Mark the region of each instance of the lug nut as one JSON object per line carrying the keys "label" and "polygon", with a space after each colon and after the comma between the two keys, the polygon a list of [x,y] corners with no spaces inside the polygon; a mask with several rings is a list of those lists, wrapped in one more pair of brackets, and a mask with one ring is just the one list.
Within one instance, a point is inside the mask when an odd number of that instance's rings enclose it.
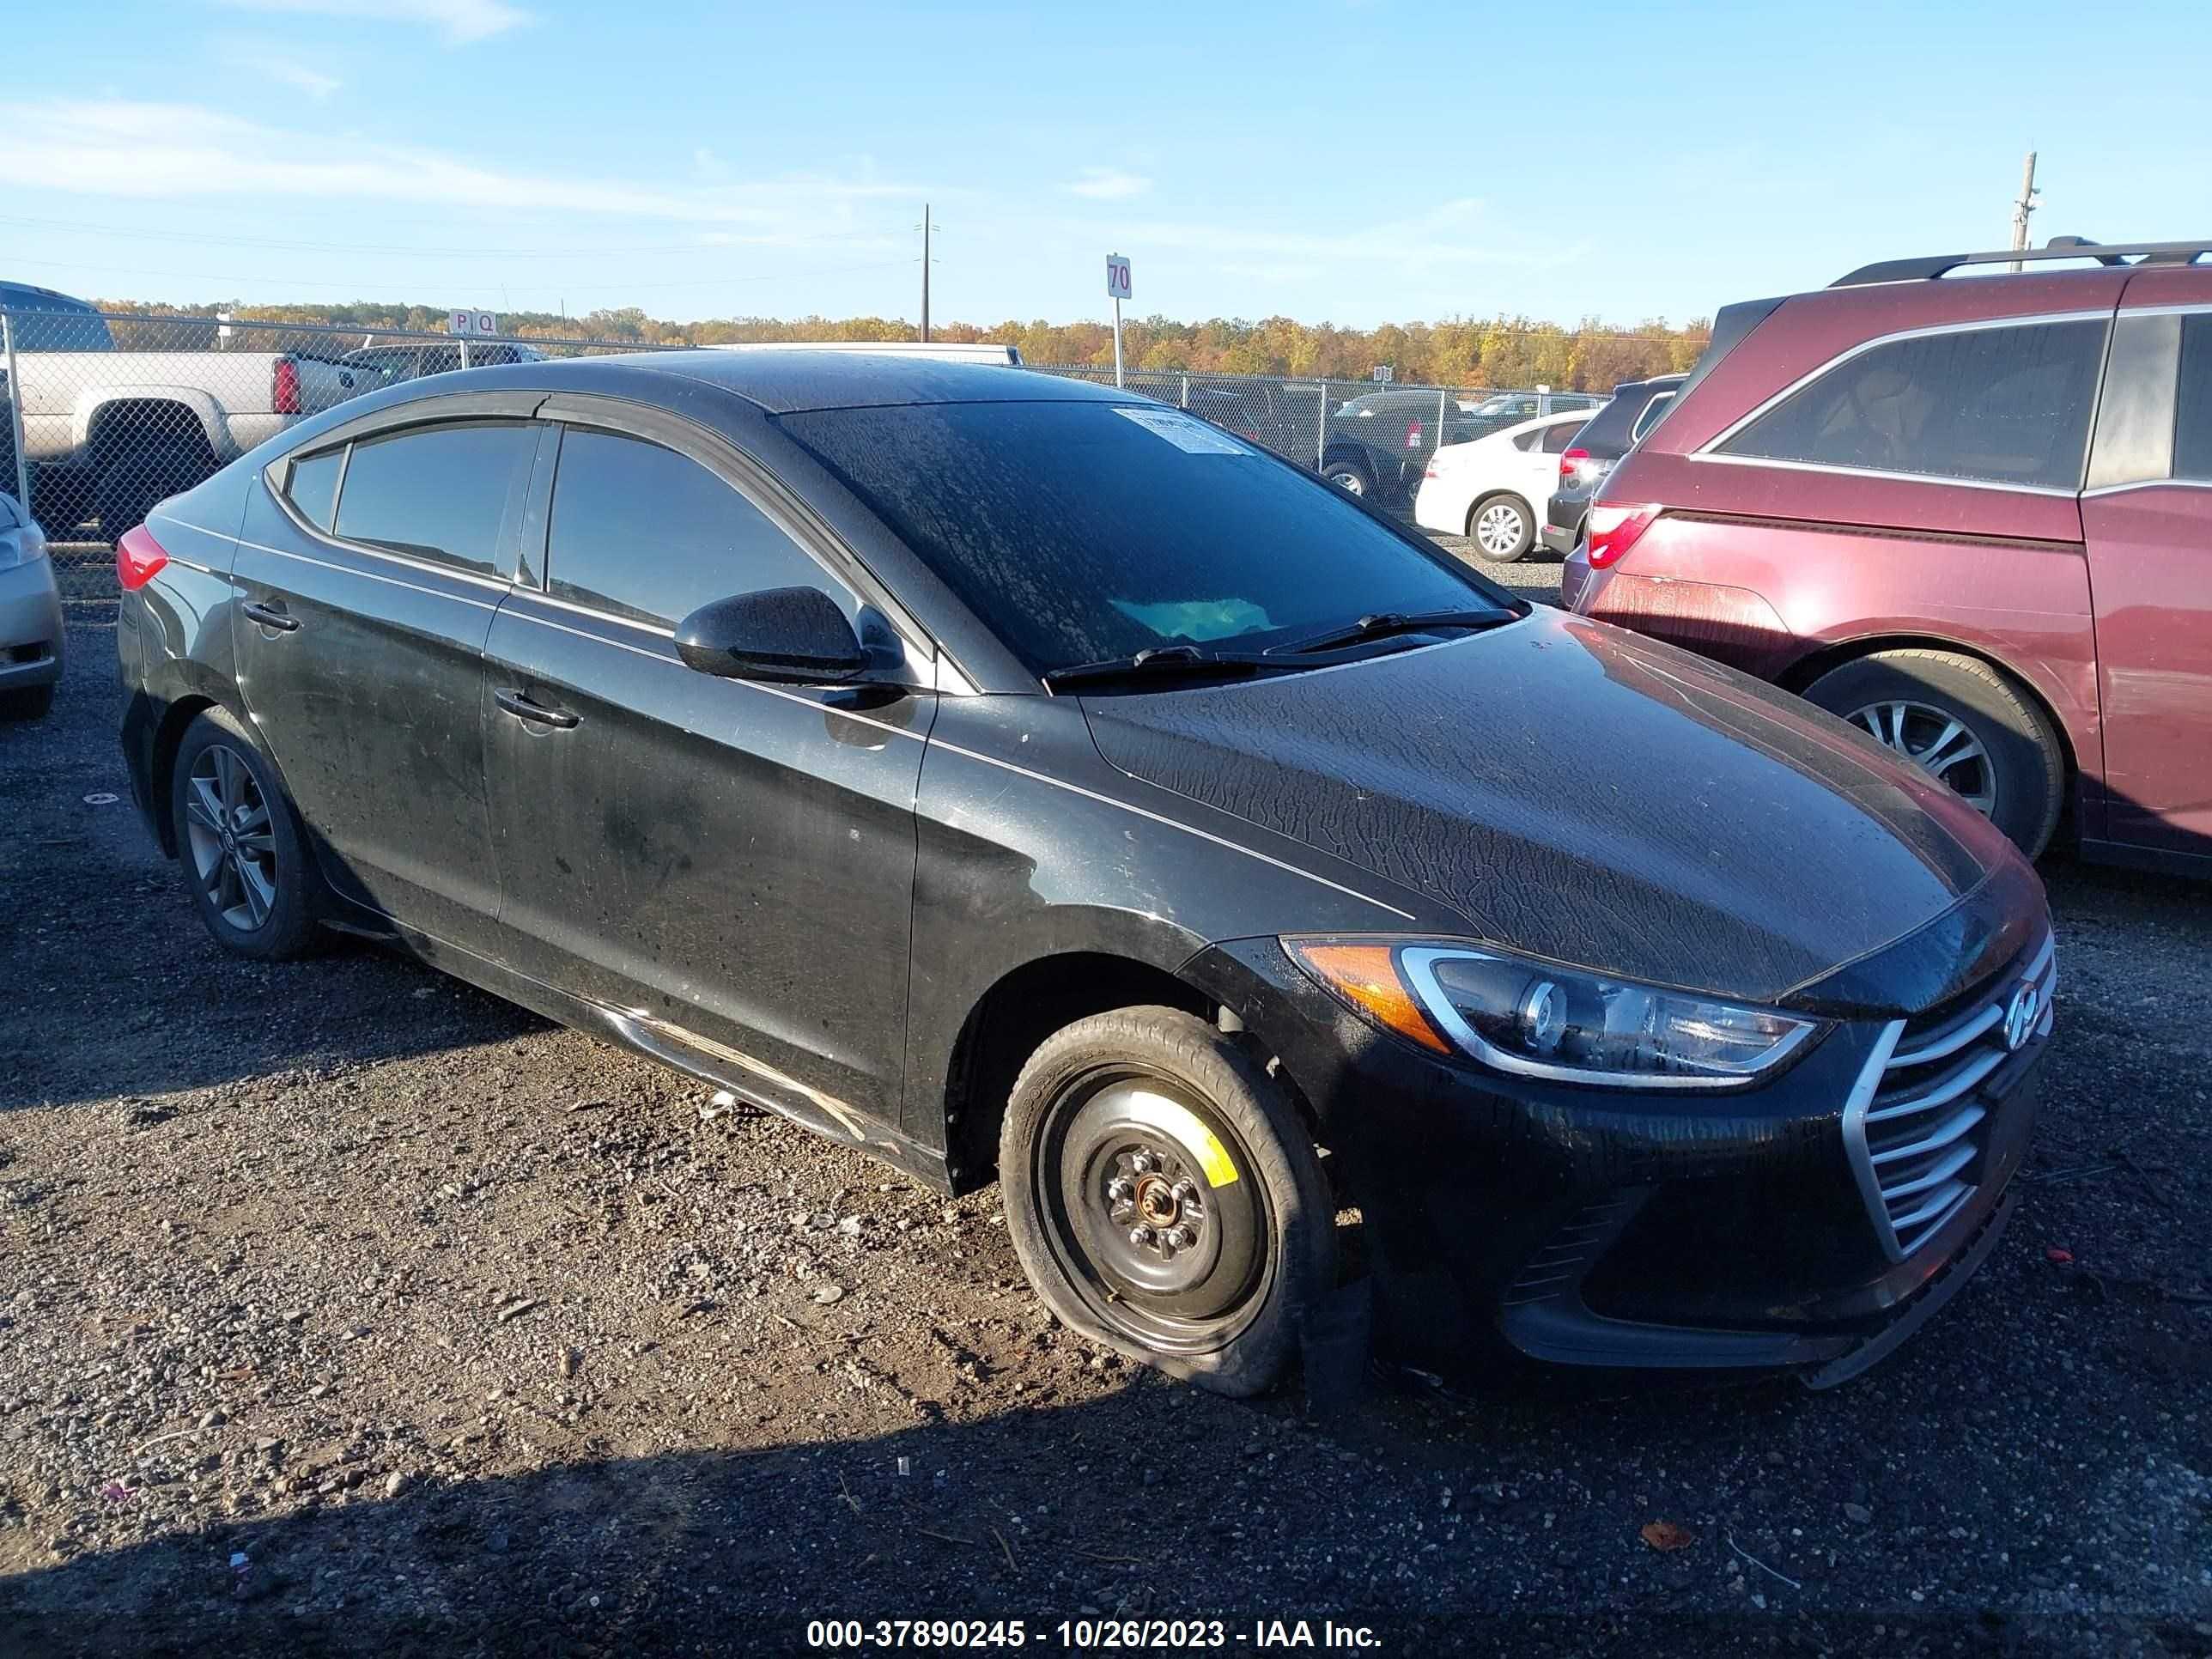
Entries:
{"label": "lug nut", "polygon": [[1164,1236],[1164,1242],[1170,1249],[1179,1250],[1187,1247],[1191,1242],[1191,1236],[1188,1230],[1178,1225],[1169,1229]]}
{"label": "lug nut", "polygon": [[1134,1194],[1133,1184],[1126,1178],[1118,1176],[1109,1182],[1106,1190],[1109,1199],[1118,1202],[1127,1200]]}
{"label": "lug nut", "polygon": [[1155,1234],[1153,1229],[1147,1225],[1140,1224],[1131,1229],[1128,1237],[1131,1245],[1141,1248],[1149,1248],[1155,1243]]}
{"label": "lug nut", "polygon": [[1196,1183],[1187,1178],[1176,1181],[1172,1188],[1173,1196],[1179,1201],[1187,1201],[1194,1197],[1197,1192]]}
{"label": "lug nut", "polygon": [[1154,1166],[1154,1160],[1151,1152],[1139,1151],[1132,1156],[1131,1167],[1139,1174],[1150,1173]]}

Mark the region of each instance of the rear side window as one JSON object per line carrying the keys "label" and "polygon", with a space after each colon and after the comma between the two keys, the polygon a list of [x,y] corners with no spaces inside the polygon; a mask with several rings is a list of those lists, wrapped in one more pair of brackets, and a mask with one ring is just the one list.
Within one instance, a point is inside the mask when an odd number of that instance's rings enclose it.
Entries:
{"label": "rear side window", "polygon": [[345,452],[343,447],[291,463],[285,494],[294,507],[315,527],[326,532],[331,531],[337,484]]}
{"label": "rear side window", "polygon": [[607,432],[571,427],[563,436],[552,498],[547,557],[549,591],[556,599],[649,622],[672,625],[703,604],[744,592],[793,586],[821,586],[842,600],[822,567],[750,501],[702,465],[657,443]]}
{"label": "rear side window", "polygon": [[2195,480],[2212,480],[2212,315],[2196,314],[2185,317],[2182,325],[2173,457],[2173,477]]}
{"label": "rear side window", "polygon": [[1513,447],[1525,453],[1533,452],[1539,441],[1549,436],[1544,429],[1537,429],[1516,434],[1510,441]]}
{"label": "rear side window", "polygon": [[1632,444],[1641,441],[1646,434],[1657,423],[1674,400],[1675,394],[1670,392],[1661,393],[1652,398],[1637,419],[1631,434]]}
{"label": "rear side window", "polygon": [[2107,324],[2100,319],[1948,331],[1889,341],[1840,362],[1719,446],[1721,453],[1836,467],[2045,488],[2078,489]]}
{"label": "rear side window", "polygon": [[1561,454],[1572,445],[1583,423],[1568,422],[1556,424],[1543,430],[1541,448],[1543,453]]}
{"label": "rear side window", "polygon": [[527,488],[538,428],[520,422],[450,422],[354,442],[337,508],[335,533],[339,537],[484,574],[494,574],[499,534],[511,500],[519,505]]}

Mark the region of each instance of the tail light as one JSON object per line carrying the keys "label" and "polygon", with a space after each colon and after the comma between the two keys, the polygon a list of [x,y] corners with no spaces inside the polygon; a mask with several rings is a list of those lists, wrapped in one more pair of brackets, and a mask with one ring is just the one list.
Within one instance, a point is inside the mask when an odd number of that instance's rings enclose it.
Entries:
{"label": "tail light", "polygon": [[129,529],[114,544],[118,583],[125,591],[136,592],[152,580],[167,563],[168,556],[143,523]]}
{"label": "tail light", "polygon": [[1422,423],[1417,420],[1408,423],[1404,446],[1408,449],[1419,449],[1422,446]]}
{"label": "tail light", "polygon": [[275,362],[272,371],[271,406],[274,412],[280,415],[294,416],[301,413],[300,375],[296,362],[289,356],[279,356]]}
{"label": "tail light", "polygon": [[1627,553],[1662,510],[1659,503],[1626,507],[1595,504],[1587,512],[1586,521],[1588,563],[1594,568],[1605,568],[1617,562]]}

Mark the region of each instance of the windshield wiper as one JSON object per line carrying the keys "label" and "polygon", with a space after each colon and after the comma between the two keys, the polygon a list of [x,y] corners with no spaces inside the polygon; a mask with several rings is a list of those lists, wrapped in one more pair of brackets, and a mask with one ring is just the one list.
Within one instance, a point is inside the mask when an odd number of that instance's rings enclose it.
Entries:
{"label": "windshield wiper", "polygon": [[1066,666],[1048,671],[1041,676],[1047,685],[1057,690],[1073,686],[1148,678],[1235,678],[1292,666],[1260,655],[1207,652],[1192,644],[1175,644],[1141,650],[1130,656]]}
{"label": "windshield wiper", "polygon": [[1413,614],[1383,612],[1369,614],[1349,624],[1268,648],[1267,656],[1311,654],[1393,636],[1444,629],[1472,629],[1497,626],[1517,619],[1518,612],[1498,606]]}

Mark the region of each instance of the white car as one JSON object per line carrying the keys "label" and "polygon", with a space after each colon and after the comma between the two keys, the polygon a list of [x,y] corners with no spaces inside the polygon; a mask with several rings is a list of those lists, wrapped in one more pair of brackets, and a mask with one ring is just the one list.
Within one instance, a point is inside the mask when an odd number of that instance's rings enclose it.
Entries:
{"label": "white car", "polygon": [[1429,461],[1415,500],[1415,520],[1424,530],[1473,538],[1483,559],[1502,562],[1521,559],[1535,541],[1540,507],[1556,487],[1560,455],[1595,410],[1584,407],[1539,416],[1473,441],[1443,447]]}

